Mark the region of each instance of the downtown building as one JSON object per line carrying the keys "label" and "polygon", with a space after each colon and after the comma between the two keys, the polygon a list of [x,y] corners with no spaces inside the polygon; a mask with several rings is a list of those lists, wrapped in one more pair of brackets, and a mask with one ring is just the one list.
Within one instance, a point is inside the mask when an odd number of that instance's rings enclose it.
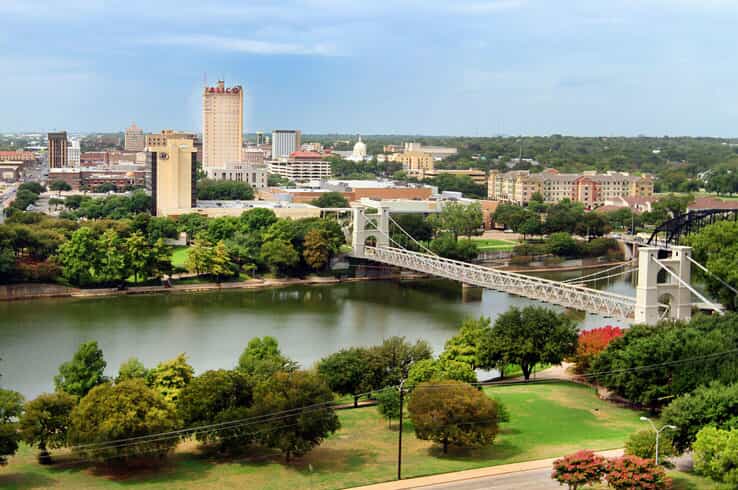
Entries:
{"label": "downtown building", "polygon": [[298,130],[273,130],[271,144],[272,148],[271,157],[275,160],[289,157],[292,153],[300,150],[301,144],[301,132]]}
{"label": "downtown building", "polygon": [[211,167],[221,167],[227,163],[240,161],[243,144],[243,91],[241,86],[226,87],[224,81],[218,81],[215,87],[205,87],[203,91],[203,142],[202,159],[203,169],[206,170]]}
{"label": "downtown building", "polygon": [[143,130],[134,123],[125,130],[124,141],[124,149],[128,152],[139,152],[144,151],[146,144]]}
{"label": "downtown building", "polygon": [[49,168],[68,168],[68,147],[69,145],[66,131],[61,132],[52,132],[48,133],[48,160]]}
{"label": "downtown building", "polygon": [[289,157],[276,159],[269,162],[268,173],[278,175],[295,182],[305,182],[315,180],[322,180],[331,178],[332,172],[330,162],[324,159],[324,155],[316,152],[295,151],[291,153]]}
{"label": "downtown building", "polygon": [[152,215],[157,216],[178,215],[196,206],[196,150],[194,144],[194,139],[188,135],[173,132],[163,133],[147,138],[146,155],[146,189],[150,191],[152,198]]}
{"label": "downtown building", "polygon": [[532,200],[533,195],[537,193],[541,195],[545,203],[557,203],[564,199],[582,203],[588,209],[593,209],[620,197],[650,197],[653,193],[653,180],[649,175],[638,176],[627,173],[610,171],[600,174],[588,171],[581,173],[560,173],[554,169],[547,169],[539,173],[532,173],[527,170],[505,172],[491,171],[488,178],[488,198],[492,200],[510,202],[521,205],[525,205]]}

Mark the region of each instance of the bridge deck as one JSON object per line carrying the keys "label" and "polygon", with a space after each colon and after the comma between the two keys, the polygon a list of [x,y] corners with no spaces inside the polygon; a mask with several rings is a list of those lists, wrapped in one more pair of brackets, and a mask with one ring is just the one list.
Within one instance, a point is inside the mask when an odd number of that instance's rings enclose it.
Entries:
{"label": "bridge deck", "polygon": [[478,265],[396,248],[365,246],[363,252],[364,258],[391,265],[450,279],[477,286],[517,295],[587,312],[620,319],[626,321],[633,321],[635,314],[635,298],[575,285],[485,267]]}

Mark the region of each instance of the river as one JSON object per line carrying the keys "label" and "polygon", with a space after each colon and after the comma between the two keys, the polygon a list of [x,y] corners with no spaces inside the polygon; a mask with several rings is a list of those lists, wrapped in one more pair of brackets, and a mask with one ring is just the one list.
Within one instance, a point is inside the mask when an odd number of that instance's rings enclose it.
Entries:
{"label": "river", "polygon": [[[277,338],[284,353],[308,368],[323,356],[345,347],[373,345],[390,336],[401,335],[413,341],[420,338],[428,340],[438,354],[463,318],[484,315],[494,317],[509,307],[540,303],[498,292],[476,290],[469,299],[458,284],[440,280],[407,282],[377,281],[273,289],[109,297],[90,299],[48,299],[0,303],[0,387],[19,391],[28,398],[53,389],[53,378],[60,364],[71,357],[81,342],[95,339],[103,350],[107,364],[106,375],[114,376],[120,363],[135,355],[149,367],[185,352],[197,373],[216,368],[232,368],[249,340],[256,336],[270,335]],[[610,282],[604,281],[596,287],[634,296],[634,289],[629,277]],[[620,322],[591,315],[581,315],[581,329]],[[579,275],[575,273],[547,274],[549,278],[560,280]]]}

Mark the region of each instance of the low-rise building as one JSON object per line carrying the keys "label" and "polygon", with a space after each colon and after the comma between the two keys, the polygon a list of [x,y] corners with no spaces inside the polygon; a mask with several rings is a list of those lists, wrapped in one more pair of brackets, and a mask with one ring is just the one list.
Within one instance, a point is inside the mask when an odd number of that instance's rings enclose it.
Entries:
{"label": "low-rise building", "polygon": [[608,172],[600,175],[595,172],[585,172],[581,174],[563,174],[551,168],[539,173],[532,173],[527,170],[505,172],[491,171],[488,180],[488,197],[493,200],[513,202],[522,205],[527,204],[535,194],[540,194],[545,202],[554,203],[567,198],[584,204],[586,208],[592,209],[620,197],[650,197],[653,193],[653,182],[650,176],[637,176],[619,172]]}
{"label": "low-rise building", "polygon": [[4,182],[11,183],[16,182],[20,179],[21,175],[21,170],[24,164],[22,161],[0,161],[0,180]]}
{"label": "low-rise building", "polygon": [[291,153],[289,157],[270,161],[268,168],[270,174],[275,174],[296,182],[304,182],[315,180],[329,179],[332,175],[330,162],[326,161],[320,153],[314,152],[308,152],[296,151]]}
{"label": "low-rise building", "polygon": [[477,169],[435,169],[433,170],[422,172],[421,178],[434,178],[443,175],[468,176],[476,184],[485,186],[487,183],[487,175],[485,171]]}
{"label": "low-rise building", "polygon": [[209,167],[205,170],[208,177],[215,180],[228,180],[248,183],[253,189],[262,189],[267,187],[268,177],[268,169],[266,165],[260,164],[251,164],[243,162],[236,162],[232,163],[227,163],[222,167]]}
{"label": "low-rise building", "polygon": [[409,175],[416,176],[434,170],[434,161],[432,155],[423,151],[407,151],[395,156],[395,161],[401,163],[403,166],[403,170]]}
{"label": "low-rise building", "polygon": [[36,161],[36,157],[33,152],[27,151],[0,151],[0,162],[4,162],[7,161],[12,162],[31,163]]}

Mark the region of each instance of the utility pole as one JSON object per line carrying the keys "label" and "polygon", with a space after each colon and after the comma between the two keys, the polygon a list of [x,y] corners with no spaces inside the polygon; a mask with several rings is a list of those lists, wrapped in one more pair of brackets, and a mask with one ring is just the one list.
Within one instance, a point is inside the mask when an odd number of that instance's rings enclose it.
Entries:
{"label": "utility pole", "polygon": [[399,421],[398,446],[398,457],[397,476],[397,480],[401,480],[402,453],[402,441],[403,427],[404,393],[404,388],[403,388],[405,380],[404,379],[400,382],[399,391],[400,402]]}

